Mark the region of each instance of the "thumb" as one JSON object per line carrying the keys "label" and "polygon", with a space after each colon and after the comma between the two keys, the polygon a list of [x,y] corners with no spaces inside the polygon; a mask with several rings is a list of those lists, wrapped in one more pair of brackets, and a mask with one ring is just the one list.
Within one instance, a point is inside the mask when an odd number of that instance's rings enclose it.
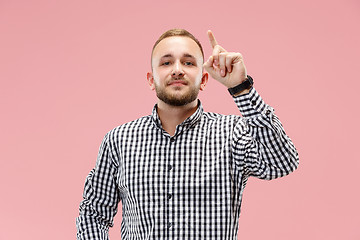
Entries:
{"label": "thumb", "polygon": [[210,56],[208,60],[203,64],[203,68],[204,67],[206,71],[210,73],[211,76],[212,74],[214,71],[213,65],[214,61],[214,60],[213,56]]}

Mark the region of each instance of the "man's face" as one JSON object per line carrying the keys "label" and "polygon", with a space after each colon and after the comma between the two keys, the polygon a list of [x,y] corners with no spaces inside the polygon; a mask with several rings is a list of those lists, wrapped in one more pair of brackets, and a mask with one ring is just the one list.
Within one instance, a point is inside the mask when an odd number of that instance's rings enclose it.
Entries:
{"label": "man's face", "polygon": [[201,51],[195,41],[190,38],[177,36],[175,37],[169,37],[164,39],[158,43],[153,52],[152,59],[152,73],[148,73],[148,80],[151,88],[156,91],[157,97],[162,101],[173,106],[183,106],[197,99],[199,90],[203,90],[207,81],[208,74],[203,72],[203,59]]}

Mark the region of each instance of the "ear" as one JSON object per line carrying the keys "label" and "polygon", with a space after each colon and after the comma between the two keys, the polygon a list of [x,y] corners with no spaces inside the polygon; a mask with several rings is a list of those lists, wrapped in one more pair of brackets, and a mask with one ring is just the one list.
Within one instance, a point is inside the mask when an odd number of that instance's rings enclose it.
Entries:
{"label": "ear", "polygon": [[152,72],[148,72],[147,75],[147,80],[151,90],[155,90],[155,87],[154,80]]}
{"label": "ear", "polygon": [[206,72],[204,72],[201,80],[200,89],[201,91],[204,90],[205,87],[208,81],[208,73]]}

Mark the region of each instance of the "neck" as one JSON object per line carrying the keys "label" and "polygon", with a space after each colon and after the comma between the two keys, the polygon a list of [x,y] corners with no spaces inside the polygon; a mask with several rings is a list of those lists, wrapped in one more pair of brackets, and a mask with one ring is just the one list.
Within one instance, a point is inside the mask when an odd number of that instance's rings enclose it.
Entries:
{"label": "neck", "polygon": [[159,99],[157,106],[158,105],[157,111],[162,125],[163,129],[167,132],[172,136],[175,134],[176,126],[180,124],[186,119],[192,115],[197,109],[197,105],[198,101],[197,99],[192,102],[183,106],[174,106],[167,104]]}

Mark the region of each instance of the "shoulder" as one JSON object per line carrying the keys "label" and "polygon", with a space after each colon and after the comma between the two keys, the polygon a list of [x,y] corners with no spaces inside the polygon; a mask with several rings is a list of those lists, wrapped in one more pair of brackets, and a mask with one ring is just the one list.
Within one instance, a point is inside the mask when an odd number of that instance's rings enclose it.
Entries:
{"label": "shoulder", "polygon": [[216,126],[221,126],[219,127],[226,129],[224,128],[232,129],[235,131],[240,132],[244,134],[248,132],[248,127],[246,121],[242,116],[230,114],[231,115],[226,115],[218,113],[210,112],[204,112],[203,116],[204,120],[204,121],[208,122],[209,125]]}
{"label": "shoulder", "polygon": [[138,131],[142,129],[147,128],[152,125],[152,119],[151,121],[152,116],[151,115],[147,115],[126,123],[120,125],[112,129],[106,133],[106,136],[109,138],[117,138],[127,132],[131,132]]}
{"label": "shoulder", "polygon": [[204,112],[203,114],[203,118],[204,118],[211,122],[234,122],[238,121],[242,119],[242,117],[237,115],[226,115],[218,113],[210,112]]}

